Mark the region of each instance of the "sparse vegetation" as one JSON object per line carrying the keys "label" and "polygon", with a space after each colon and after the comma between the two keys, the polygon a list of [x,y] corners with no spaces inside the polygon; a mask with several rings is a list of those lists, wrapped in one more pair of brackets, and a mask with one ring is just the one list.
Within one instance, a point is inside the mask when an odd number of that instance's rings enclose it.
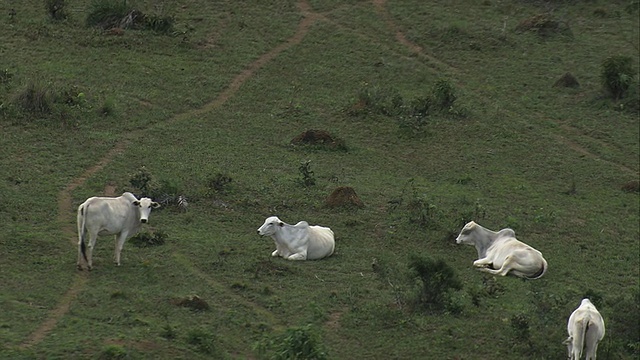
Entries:
{"label": "sparse vegetation", "polygon": [[[603,59],[613,55],[630,56],[637,71],[637,8],[627,1],[298,1],[118,1],[129,8],[107,28],[85,24],[91,2],[64,1],[68,19],[54,22],[41,0],[24,0],[0,4],[0,233],[0,359],[128,358],[260,359],[253,346],[264,339],[266,359],[297,348],[315,333],[318,352],[332,359],[565,359],[566,320],[583,296],[599,297],[608,330],[597,357],[603,360],[637,360],[639,237],[638,165],[639,151],[637,73],[620,100],[605,92],[600,73]],[[90,196],[118,195],[127,190],[163,204],[142,227],[140,248],[129,239],[122,266],[111,266],[114,236],[99,238],[93,260],[100,265],[90,273],[76,271],[77,241],[75,222],[77,206]],[[537,281],[491,276],[472,268],[477,251],[454,242],[463,224],[473,219],[495,230],[510,226],[549,260],[549,273]],[[336,254],[318,261],[296,262],[270,256],[275,243],[255,233],[264,218],[270,215],[332,227],[336,237]],[[413,256],[444,261],[462,287],[449,288],[439,306],[424,303],[437,294],[410,265]],[[555,29],[515,31],[519,21],[543,13],[562,27]],[[570,71],[581,86],[554,89],[554,81]],[[158,31],[168,28],[165,15],[174,22],[166,33],[152,31],[146,21],[157,16]],[[316,184],[305,187],[301,160]],[[302,145],[289,142],[310,130],[324,131],[302,135]],[[445,274],[425,281],[452,280]],[[576,37],[562,35],[565,24]],[[16,100],[25,92],[26,107]]]}

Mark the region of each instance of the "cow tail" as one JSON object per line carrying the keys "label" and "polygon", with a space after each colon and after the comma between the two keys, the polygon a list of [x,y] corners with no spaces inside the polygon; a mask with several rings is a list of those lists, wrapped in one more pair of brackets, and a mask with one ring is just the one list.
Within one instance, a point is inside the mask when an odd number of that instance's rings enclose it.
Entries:
{"label": "cow tail", "polygon": [[578,333],[574,343],[574,351],[578,351],[578,354],[582,354],[582,353],[584,346],[585,337],[591,320],[590,316],[588,316],[578,322],[581,326]]}
{"label": "cow tail", "polygon": [[78,215],[79,220],[78,229],[79,236],[80,242],[80,249],[84,260],[88,263],[86,252],[86,243],[85,239],[86,231],[85,233],[86,218],[85,213],[87,209],[88,204],[80,207]]}

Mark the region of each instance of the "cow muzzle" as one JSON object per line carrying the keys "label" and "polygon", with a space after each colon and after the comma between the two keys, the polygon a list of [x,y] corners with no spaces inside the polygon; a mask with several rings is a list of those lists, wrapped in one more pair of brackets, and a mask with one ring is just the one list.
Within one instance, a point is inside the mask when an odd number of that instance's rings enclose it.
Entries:
{"label": "cow muzzle", "polygon": [[148,221],[148,219],[141,219],[140,222],[143,223],[147,223]]}

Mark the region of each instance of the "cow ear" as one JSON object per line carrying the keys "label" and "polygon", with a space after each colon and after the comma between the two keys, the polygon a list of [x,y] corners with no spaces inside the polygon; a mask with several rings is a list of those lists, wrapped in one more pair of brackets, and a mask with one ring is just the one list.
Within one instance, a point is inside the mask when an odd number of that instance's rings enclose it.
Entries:
{"label": "cow ear", "polygon": [[131,203],[135,206],[139,206],[140,204],[141,203],[137,200],[135,201],[134,201]]}
{"label": "cow ear", "polygon": [[285,226],[284,225],[284,223],[283,222],[279,222],[278,226],[279,225],[281,227]]}
{"label": "cow ear", "polygon": [[159,208],[161,205],[160,204],[156,202],[152,202],[151,206],[154,208]]}

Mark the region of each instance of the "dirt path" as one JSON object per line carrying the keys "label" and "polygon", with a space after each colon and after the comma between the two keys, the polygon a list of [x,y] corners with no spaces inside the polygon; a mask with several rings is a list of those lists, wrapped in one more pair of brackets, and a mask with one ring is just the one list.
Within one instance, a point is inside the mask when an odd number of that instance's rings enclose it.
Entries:
{"label": "dirt path", "polygon": [[[177,115],[165,122],[170,123],[209,112],[222,105],[239,90],[243,83],[247,81],[254,73],[285,50],[301,42],[311,26],[321,16],[311,12],[310,7],[306,0],[301,0],[297,5],[299,10],[303,17],[294,35],[284,42],[261,56],[235,77],[226,89],[212,101],[198,109]],[[102,158],[78,177],[72,180],[58,195],[58,214],[57,219],[65,235],[75,247],[77,243],[75,224],[75,211],[72,201],[72,192],[77,188],[82,185],[92,176],[114,160],[116,156],[124,153],[130,142],[125,138],[119,142]],[[89,272],[81,271],[76,274],[70,288],[62,297],[59,303],[49,314],[46,320],[19,346],[23,349],[28,348],[39,343],[54,329],[58,322],[68,311],[71,304],[87,283],[89,278]],[[104,195],[113,196],[116,188],[111,185],[106,185]],[[130,139],[146,129],[139,129],[129,134]],[[264,315],[265,311],[250,304],[245,304]],[[205,278],[211,284],[218,284],[212,279],[199,273],[197,274]]]}

